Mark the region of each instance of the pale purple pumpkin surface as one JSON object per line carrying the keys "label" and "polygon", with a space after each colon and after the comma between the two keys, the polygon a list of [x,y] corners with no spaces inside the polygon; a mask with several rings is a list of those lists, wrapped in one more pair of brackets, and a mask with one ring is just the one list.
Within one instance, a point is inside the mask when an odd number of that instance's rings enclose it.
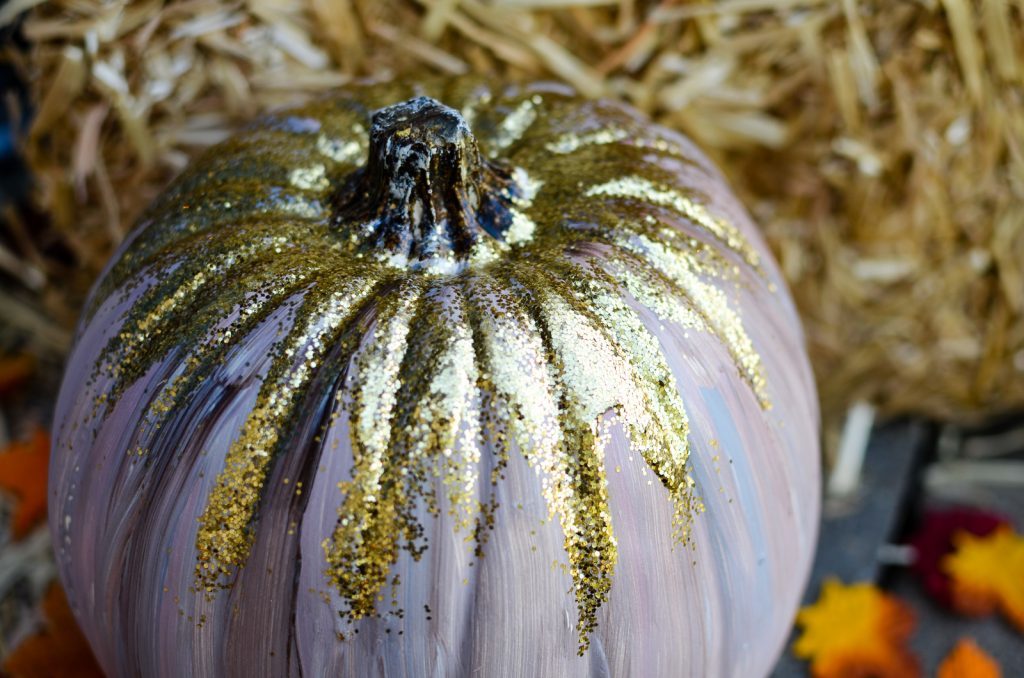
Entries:
{"label": "pale purple pumpkin surface", "polygon": [[[616,103],[585,103],[560,86],[540,85],[494,89],[460,80],[425,91],[461,112],[477,139],[458,137],[455,153],[480,149],[497,174],[452,199],[431,165],[452,129],[446,117],[439,138],[381,165],[412,179],[392,185],[386,213],[351,205],[376,198],[365,182],[389,179],[360,169],[376,151],[366,130],[384,129],[373,111],[423,92],[401,86],[358,89],[261,120],[201,160],[159,201],[114,258],[83,320],[59,396],[50,480],[50,519],[59,568],[71,605],[104,670],[112,676],[758,676],[769,672],[787,636],[813,556],[819,513],[818,405],[796,312],[762,237],[714,168],[689,141]],[[593,420],[594,446],[581,453],[568,433],[552,459],[586,458],[585,470],[563,476],[543,465],[533,399],[577,410],[550,424],[578,428],[606,398],[612,406]],[[441,418],[449,435],[406,465],[400,424],[423,416],[416,398],[458,405],[460,417]],[[315,268],[326,256],[367,258],[376,278],[349,308],[342,292],[334,322],[314,294],[364,270]],[[521,338],[494,330],[493,311],[545,347],[540,381],[529,387],[501,375]],[[679,443],[672,430],[619,403],[635,394],[642,406],[685,409],[686,449],[638,448],[629,431]],[[596,263],[610,273],[592,286],[620,301],[591,316],[588,281],[529,283],[573,274],[586,277]],[[218,247],[258,241],[271,233],[275,252],[225,259]],[[621,366],[625,375],[584,394],[591,355],[595,366]],[[210,508],[222,496],[247,511],[241,532]],[[250,502],[225,470],[241,458],[258,493]],[[700,245],[708,258],[668,257],[651,242],[657,233],[681,250]],[[479,218],[484,190],[501,192],[493,222]],[[275,378],[292,404],[252,419],[275,395]],[[238,441],[267,422],[281,428],[267,444],[260,429],[248,448]],[[624,328],[645,332],[660,355],[630,355],[644,341]],[[491,524],[458,525],[456,503]],[[396,240],[379,236],[404,218],[414,227]],[[415,135],[417,111],[390,109]],[[352,600],[353,591],[371,590],[372,614]],[[366,562],[387,567],[382,585],[367,572]],[[244,538],[240,548],[210,547],[238,534]],[[273,294],[259,298],[260,275],[272,280]],[[252,170],[262,153],[277,170]],[[664,286],[651,291],[647,260]],[[410,537],[380,515],[421,531]],[[394,549],[371,553],[372,535]],[[467,354],[454,349],[460,321]],[[459,368],[455,355],[470,355],[474,366]],[[570,177],[557,158],[580,165]],[[583,630],[590,602],[596,627]],[[480,170],[473,160],[455,183]],[[305,321],[317,332],[291,335]],[[493,431],[471,419],[496,418]]]}

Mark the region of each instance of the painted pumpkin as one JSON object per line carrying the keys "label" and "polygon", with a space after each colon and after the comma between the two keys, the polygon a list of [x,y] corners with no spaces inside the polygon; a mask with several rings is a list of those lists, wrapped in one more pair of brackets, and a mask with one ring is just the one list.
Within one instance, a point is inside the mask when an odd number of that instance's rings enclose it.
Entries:
{"label": "painted pumpkin", "polygon": [[393,85],[358,88],[258,120],[196,161],[152,206],[93,291],[62,386],[52,467],[50,514],[59,568],[73,606],[104,670],[117,676],[751,676],[767,673],[782,646],[808,570],[816,534],[819,482],[816,396],[792,302],[758,232],[709,162],[689,141],[618,103],[585,101],[559,85],[494,86],[460,79],[419,87]]}

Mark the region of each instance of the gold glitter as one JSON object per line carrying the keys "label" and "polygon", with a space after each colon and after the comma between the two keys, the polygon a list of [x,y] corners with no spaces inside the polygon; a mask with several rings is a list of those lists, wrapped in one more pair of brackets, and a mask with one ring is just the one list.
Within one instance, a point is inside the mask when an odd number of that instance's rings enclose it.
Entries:
{"label": "gold glitter", "polygon": [[297,188],[319,192],[327,189],[330,185],[326,175],[326,168],[322,165],[314,165],[309,167],[297,168],[290,173],[290,183]]}
{"label": "gold glitter", "polygon": [[569,154],[583,147],[593,145],[603,145],[616,143],[630,138],[630,132],[622,128],[608,128],[581,135],[570,133],[562,135],[555,142],[550,142],[544,146],[548,151],[558,154]]}
{"label": "gold glitter", "polygon": [[537,228],[537,226],[535,222],[518,209],[512,208],[510,212],[512,216],[512,222],[507,234],[507,241],[510,245],[528,242],[533,236]]}
{"label": "gold glitter", "polygon": [[351,374],[352,394],[352,435],[354,466],[353,481],[344,485],[345,502],[340,511],[333,549],[326,554],[336,585],[351,607],[350,614],[356,619],[373,613],[379,594],[387,579],[388,569],[397,557],[398,541],[402,533],[400,521],[408,524],[409,518],[401,515],[407,504],[400,480],[394,477],[396,466],[404,468],[403,460],[390,445],[392,422],[400,386],[399,373],[406,350],[411,321],[420,293],[417,280],[406,283],[399,293],[383,301],[372,336],[363,345],[354,361],[355,371]]}
{"label": "gold glitter", "polygon": [[363,141],[366,131],[359,126],[352,131],[358,138],[345,140],[333,138],[323,134],[318,136],[316,144],[317,151],[324,156],[340,164],[352,164],[364,159],[366,147]]}
{"label": "gold glitter", "polygon": [[[677,285],[681,293],[680,297],[689,301],[701,316],[704,324],[722,341],[738,364],[741,374],[755,392],[763,408],[770,408],[761,359],[745,329],[738,313],[729,307],[728,299],[721,289],[703,281],[698,275],[699,265],[695,264],[691,254],[672,249],[641,235],[630,241],[621,243],[622,250],[641,252],[653,268]],[[653,285],[646,285],[638,292],[639,296],[657,296],[658,288]]]}
{"label": "gold glitter", "polygon": [[[586,367],[597,371],[580,380],[589,383],[600,383],[600,389],[606,392],[630,437],[632,450],[639,453],[659,476],[676,503],[678,536],[682,542],[686,540],[690,517],[700,502],[690,495],[694,484],[687,472],[689,423],[683,404],[680,400],[674,377],[666,362],[657,338],[646,328],[639,316],[622,301],[615,281],[596,264],[576,273],[552,261],[548,271],[562,269],[560,278],[575,281],[569,286],[578,317],[569,317],[578,327],[589,321],[616,348],[618,364],[606,357],[602,366],[596,367],[593,359]],[[595,341],[579,337],[588,347]],[[607,348],[597,354],[611,355]],[[605,404],[598,399],[596,409]]]}
{"label": "gold glitter", "polygon": [[545,150],[558,155],[570,155],[581,149],[596,146],[617,145],[620,150],[631,148],[636,148],[654,152],[658,154],[677,158],[685,161],[692,162],[684,150],[668,139],[656,137],[644,138],[645,133],[634,124],[621,127],[610,127],[580,134],[574,132],[563,134],[554,141],[545,144]]}
{"label": "gold glitter", "polygon": [[542,186],[541,182],[532,177],[521,168],[517,168],[513,175],[515,185],[522,194],[512,199],[509,209],[511,217],[511,223],[505,234],[504,241],[509,246],[521,245],[532,240],[537,229],[537,224],[525,213],[532,205],[535,196]]}
{"label": "gold glitter", "polygon": [[639,199],[652,204],[663,205],[675,210],[712,234],[729,248],[737,252],[753,267],[759,268],[759,254],[746,240],[735,226],[722,219],[715,217],[703,206],[677,191],[657,186],[647,179],[636,176],[627,176],[602,184],[590,187],[585,193],[586,197],[603,196]]}
{"label": "gold glitter", "polygon": [[[372,118],[369,112],[420,93],[399,84],[351,91],[359,105],[337,97],[264,118],[199,160],[156,201],[144,218],[146,228],[103,281],[97,299],[137,293],[120,331],[109,341],[95,375],[112,381],[96,412],[107,412],[126,387],[172,351],[180,351],[177,368],[153,396],[145,415],[154,428],[190,402],[196,390],[262,322],[281,327],[255,403],[227,454],[198,524],[196,578],[199,589],[214,596],[247,561],[256,532],[254,518],[271,471],[281,454],[345,453],[293,435],[306,397],[322,383],[340,383],[332,405],[349,418],[352,477],[340,483],[337,524],[323,544],[325,573],[343,600],[342,617],[350,622],[372,615],[399,615],[391,570],[403,550],[418,560],[429,547],[421,515],[446,516],[480,557],[500,508],[485,490],[499,482],[511,449],[519,449],[536,472],[549,515],[563,530],[565,562],[556,562],[571,578],[582,654],[612,585],[617,553],[609,505],[604,450],[614,424],[630,437],[630,462],[651,470],[675,505],[675,539],[686,541],[692,517],[703,509],[688,468],[689,419],[661,344],[637,309],[648,308],[662,324],[710,334],[722,344],[762,407],[769,407],[762,365],[730,291],[764,283],[763,275],[742,284],[739,265],[760,269],[757,252],[733,225],[709,212],[700,194],[675,189],[664,156],[688,160],[685,150],[616,107],[546,91],[543,97],[526,89],[494,93],[481,81],[428,82],[421,90],[443,98],[473,121],[477,139],[446,108],[419,98]],[[377,120],[388,120],[389,166],[369,137]],[[710,240],[682,234],[665,208],[689,221]],[[482,450],[492,455],[489,475],[480,476]],[[300,481],[293,478],[297,501],[309,501]],[[381,168],[404,172],[399,181]]]}
{"label": "gold glitter", "polygon": [[257,506],[271,460],[283,432],[283,423],[291,420],[295,408],[318,363],[374,286],[372,278],[350,277],[333,289],[311,288],[299,312],[306,320],[299,321],[281,344],[274,366],[262,385],[257,406],[249,413],[238,438],[227,453],[225,464],[208,499],[206,508],[200,518],[196,541],[199,558],[196,568],[197,580],[209,592],[220,583],[221,577],[230,575],[232,568],[245,562],[251,546],[251,538],[248,529]]}
{"label": "gold glitter", "polygon": [[543,102],[539,96],[535,95],[522,101],[506,116],[500,122],[496,133],[491,139],[488,145],[489,152],[492,157],[507,149],[513,144],[520,140],[537,118],[537,107]]}

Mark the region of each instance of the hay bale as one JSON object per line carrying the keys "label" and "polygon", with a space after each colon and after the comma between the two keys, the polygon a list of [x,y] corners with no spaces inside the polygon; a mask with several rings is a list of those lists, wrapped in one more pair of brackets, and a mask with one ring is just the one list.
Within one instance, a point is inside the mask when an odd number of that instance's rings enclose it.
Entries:
{"label": "hay bale", "polygon": [[247,2],[180,1],[23,0],[6,5],[1,21],[34,4],[22,27],[31,49],[20,58],[39,108],[23,145],[37,178],[36,202],[52,220],[42,236],[6,239],[72,307],[82,295],[81,283],[55,273],[38,238],[56,241],[94,276],[141,208],[202,148],[223,138],[238,122],[264,107],[297,101],[360,77],[384,78],[427,70],[443,73],[488,72],[514,77],[558,77],[590,96],[620,96],[691,136],[715,156],[764,228],[785,270],[805,319],[826,413],[842,412],[853,399],[870,399],[887,412],[915,412],[961,420],[1024,404],[1024,119],[1022,101],[1024,0],[725,0],[698,2],[628,0],[251,0]]}

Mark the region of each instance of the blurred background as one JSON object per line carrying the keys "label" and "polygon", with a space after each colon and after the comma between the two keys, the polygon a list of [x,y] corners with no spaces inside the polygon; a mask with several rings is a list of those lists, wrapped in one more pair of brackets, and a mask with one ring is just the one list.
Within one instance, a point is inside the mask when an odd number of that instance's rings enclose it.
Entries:
{"label": "blurred background", "polygon": [[[9,0],[0,4],[0,428],[0,448],[23,454],[0,478],[8,518],[0,525],[0,653],[5,654],[39,632],[52,576],[45,529],[24,505],[40,489],[21,485],[28,473],[45,474],[45,431],[79,308],[89,287],[140,211],[192,157],[263,108],[299,102],[352,81],[476,72],[504,78],[551,78],[566,81],[586,95],[622,98],[691,137],[720,164],[775,251],[802,314],[825,416],[826,526],[807,602],[815,602],[824,576],[871,583],[913,607],[918,629],[909,641],[929,676],[958,639],[970,635],[1012,675],[1024,675],[1024,635],[998,616],[969,621],[931,594],[912,565],[922,549],[910,545],[934,516],[947,516],[948,532],[975,524],[948,509],[976,511],[1019,529],[1024,521],[1024,199],[1024,0],[318,0],[187,1]],[[806,675],[807,665],[787,653],[777,675]]]}

